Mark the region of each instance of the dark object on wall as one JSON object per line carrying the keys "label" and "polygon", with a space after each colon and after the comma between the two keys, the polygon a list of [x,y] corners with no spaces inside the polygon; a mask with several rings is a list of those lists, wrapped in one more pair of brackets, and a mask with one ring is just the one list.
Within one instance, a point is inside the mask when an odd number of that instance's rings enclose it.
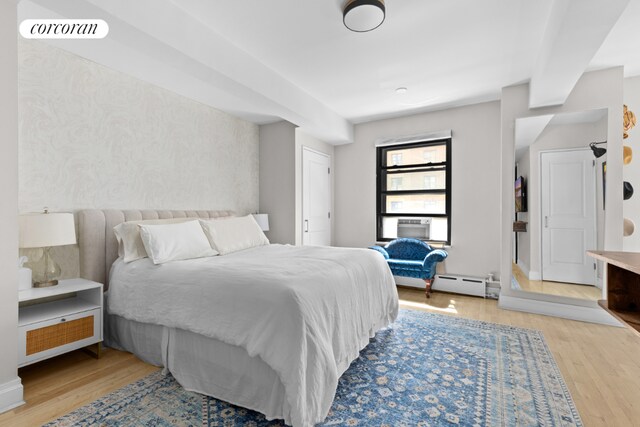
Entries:
{"label": "dark object on wall", "polygon": [[592,150],[595,157],[598,158],[602,157],[606,152],[607,150],[604,148],[597,147],[597,145],[604,144],[608,143],[606,142],[608,141],[605,141],[601,142],[590,142],[589,146]]}
{"label": "dark object on wall", "polygon": [[629,182],[625,181],[623,183],[623,199],[625,200],[629,200],[633,195],[634,191],[633,187]]}
{"label": "dark object on wall", "polygon": [[527,212],[527,204],[526,183],[524,177],[521,176],[516,179],[515,184],[515,213],[523,212]]}
{"label": "dark object on wall", "polygon": [[524,221],[514,221],[513,224],[513,231],[516,232],[527,232],[527,225],[528,223]]}

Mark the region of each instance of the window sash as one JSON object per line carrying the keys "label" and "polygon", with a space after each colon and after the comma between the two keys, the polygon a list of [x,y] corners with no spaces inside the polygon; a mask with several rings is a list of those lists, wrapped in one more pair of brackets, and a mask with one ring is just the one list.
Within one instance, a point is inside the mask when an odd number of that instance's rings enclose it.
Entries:
{"label": "window sash", "polygon": [[[382,218],[387,217],[443,218],[447,218],[447,240],[429,240],[435,242],[450,244],[451,236],[451,138],[442,140],[381,147],[377,149],[377,225],[377,240],[382,241],[391,240],[383,237]],[[387,196],[422,195],[445,195],[445,213],[400,213],[387,211]],[[432,172],[440,172],[445,171],[444,188],[409,190],[396,190],[387,188],[394,174],[405,174]],[[429,147],[442,146],[446,147],[445,155],[446,161],[419,163],[404,165],[385,164],[387,160],[393,156],[393,152],[415,148]]]}

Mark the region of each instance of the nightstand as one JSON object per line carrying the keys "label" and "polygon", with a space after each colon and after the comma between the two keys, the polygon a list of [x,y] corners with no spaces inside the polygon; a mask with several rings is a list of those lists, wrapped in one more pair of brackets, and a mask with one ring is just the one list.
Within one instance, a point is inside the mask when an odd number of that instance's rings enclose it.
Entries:
{"label": "nightstand", "polygon": [[19,337],[18,358],[19,368],[24,366],[74,350],[96,344],[98,357],[103,336],[103,285],[86,279],[70,279],[60,280],[58,286],[28,289],[19,292],[19,314],[18,327]]}

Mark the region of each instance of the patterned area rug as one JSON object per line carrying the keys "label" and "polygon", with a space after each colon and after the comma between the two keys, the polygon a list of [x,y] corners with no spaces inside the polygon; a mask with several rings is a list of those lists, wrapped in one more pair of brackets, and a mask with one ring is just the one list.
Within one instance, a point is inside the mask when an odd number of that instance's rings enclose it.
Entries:
{"label": "patterned area rug", "polygon": [[[390,327],[380,331],[341,378],[332,408],[323,426],[433,426],[448,425],[483,426],[582,426],[581,421],[565,384],[540,332],[531,330],[416,311],[402,310],[398,321]],[[279,421],[268,421],[260,414],[208,397],[186,391],[169,375],[154,373],[67,415],[46,426],[273,426],[284,425]]]}

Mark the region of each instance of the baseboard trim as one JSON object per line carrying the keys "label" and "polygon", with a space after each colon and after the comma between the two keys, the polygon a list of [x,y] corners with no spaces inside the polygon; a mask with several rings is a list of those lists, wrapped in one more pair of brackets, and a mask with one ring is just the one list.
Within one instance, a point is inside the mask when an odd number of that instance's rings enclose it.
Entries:
{"label": "baseboard trim", "polygon": [[594,306],[582,306],[565,304],[519,297],[500,295],[499,300],[499,307],[503,309],[525,312],[563,318],[573,320],[619,327],[625,327],[620,322],[595,303]]}
{"label": "baseboard trim", "polygon": [[23,388],[20,377],[16,377],[16,378],[3,384],[0,384],[0,413],[8,411],[25,403],[23,399]]}
{"label": "baseboard trim", "polygon": [[531,271],[530,269],[528,276],[529,280],[533,280],[537,281],[542,280],[541,275],[541,273],[537,271]]}

